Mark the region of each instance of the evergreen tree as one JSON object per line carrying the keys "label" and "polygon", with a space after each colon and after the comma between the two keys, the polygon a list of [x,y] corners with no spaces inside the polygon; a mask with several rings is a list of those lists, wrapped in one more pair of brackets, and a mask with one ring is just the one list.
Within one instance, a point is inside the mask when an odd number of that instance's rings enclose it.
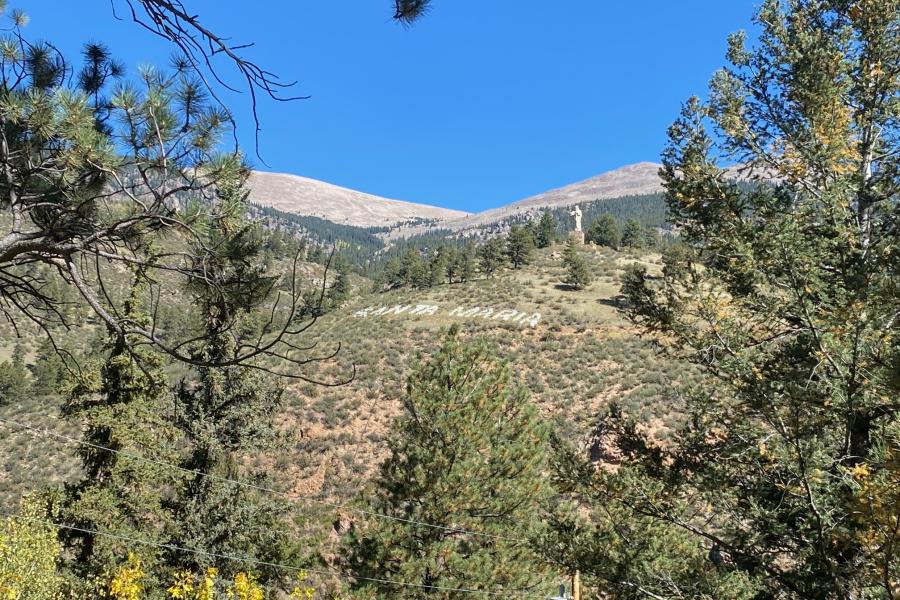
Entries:
{"label": "evergreen tree", "polygon": [[324,250],[321,245],[315,244],[317,245],[312,245],[307,254],[307,261],[319,264],[323,264],[327,260],[327,256]]}
{"label": "evergreen tree", "polygon": [[651,249],[659,249],[662,244],[662,237],[658,229],[650,227],[644,227],[644,247]]}
{"label": "evergreen tree", "polygon": [[461,254],[464,250],[454,246],[448,246],[448,259],[446,271],[447,282],[451,284],[464,281],[462,274],[462,265]]}
{"label": "evergreen tree", "polygon": [[41,342],[37,350],[35,362],[32,368],[33,383],[31,388],[33,394],[38,397],[52,395],[58,393],[65,371],[65,365],[49,339],[44,338]]}
{"label": "evergreen tree", "polygon": [[[278,446],[276,419],[283,404],[283,386],[260,371],[241,366],[200,369],[196,380],[183,382],[177,393],[177,422],[189,451],[181,466],[199,474],[183,482],[167,505],[174,515],[167,535],[174,545],[202,548],[207,552],[272,562],[283,561],[288,547],[284,504],[276,497],[227,482],[222,479],[243,480],[258,486],[270,486],[269,477],[263,472],[249,472],[241,466],[242,458],[275,450]],[[213,556],[191,555],[173,551],[166,556],[166,563],[174,568],[201,573],[211,566],[228,575],[251,567]],[[226,355],[234,351],[230,340],[212,338],[204,342],[204,352]],[[261,574],[266,581],[279,576],[278,571],[265,569]]]}
{"label": "evergreen tree", "polygon": [[266,249],[276,256],[280,257],[289,255],[286,253],[287,245],[285,242],[285,233],[279,223],[273,231],[271,231],[267,237]]}
{"label": "evergreen tree", "polygon": [[614,217],[608,213],[604,213],[592,222],[587,231],[586,236],[586,241],[592,242],[597,245],[617,249],[622,241],[622,235],[618,223]]}
{"label": "evergreen tree", "polygon": [[458,252],[457,259],[458,265],[456,270],[458,274],[459,280],[464,282],[472,280],[475,276],[477,259],[477,249],[474,242],[470,241],[465,244],[462,250]]}
{"label": "evergreen tree", "polygon": [[451,269],[452,262],[454,258],[453,253],[453,248],[445,244],[441,244],[434,253],[428,265],[428,286],[433,287],[443,284],[448,278],[448,273]]}
{"label": "evergreen tree", "polygon": [[492,238],[479,248],[479,267],[482,273],[488,276],[492,276],[496,272],[503,268],[507,263],[506,243],[500,238]]}
{"label": "evergreen tree", "polygon": [[[399,520],[376,519],[354,528],[345,544],[345,555],[354,576],[378,579],[395,579],[428,586],[490,590],[496,592],[517,590],[541,583],[544,574],[527,540],[540,526],[539,504],[545,493],[545,447],[547,433],[534,407],[529,403],[524,390],[512,384],[510,370],[484,342],[461,343],[454,328],[432,359],[418,366],[410,378],[405,402],[406,410],[389,442],[390,456],[383,465],[371,509]],[[420,598],[457,598],[456,593],[434,589],[399,589],[394,585],[358,580],[353,584],[362,596]],[[443,527],[425,527],[410,521],[419,521]],[[463,532],[459,529],[483,533],[494,537]]]}
{"label": "evergreen tree", "polygon": [[[76,67],[53,43],[29,41],[24,28],[28,18],[20,11],[6,11],[6,2],[1,2],[0,13],[10,17],[0,69],[0,94],[4,103],[3,127],[7,135],[1,157],[5,201],[0,207],[4,231],[0,238],[0,267],[6,279],[0,293],[8,320],[41,324],[42,332],[71,330],[80,314],[58,303],[67,295],[128,343],[154,344],[172,360],[191,361],[178,351],[191,343],[190,333],[154,321],[171,313],[171,303],[147,312],[151,325],[140,329],[124,317],[127,297],[113,278],[132,269],[144,270],[151,280],[187,287],[204,286],[202,274],[192,278],[183,277],[202,256],[169,251],[173,239],[195,236],[195,217],[207,210],[218,181],[226,176],[233,153],[223,155],[221,140],[232,122],[231,114],[204,92],[204,83],[188,75],[197,62],[178,56],[172,75],[148,67],[139,70],[132,84],[115,84],[124,71],[102,44],[87,44],[82,54],[83,68]],[[238,362],[263,355],[284,357],[298,347],[285,339],[294,328],[274,327],[251,346],[244,344]],[[299,364],[304,360],[295,354],[289,361]],[[161,294],[157,299],[171,299],[173,294]],[[300,294],[288,286],[283,292]],[[174,340],[182,332],[189,337]]]}
{"label": "evergreen tree", "polygon": [[533,259],[535,246],[534,241],[534,237],[528,229],[513,225],[508,232],[506,250],[509,260],[514,269],[518,269],[525,265],[530,264]]}
{"label": "evergreen tree", "polygon": [[13,349],[10,361],[13,372],[19,377],[20,383],[24,389],[27,380],[27,370],[25,364],[25,352],[20,339],[17,339]]}
{"label": "evergreen tree", "polygon": [[[171,397],[168,390],[160,356],[147,345],[137,345],[114,332],[109,335],[107,358],[101,363],[83,370],[73,384],[65,409],[67,416],[86,427],[82,438],[87,443],[117,450],[125,454],[116,454],[87,446],[79,448],[83,474],[81,479],[65,487],[58,506],[61,520],[81,528],[133,536],[137,531],[144,540],[161,541],[159,530],[170,520],[162,504],[162,492],[171,485],[172,473],[169,469],[146,461],[171,462],[175,460],[175,431],[165,417],[171,414]],[[88,585],[91,579],[103,576],[127,558],[127,548],[112,538],[74,530],[60,530],[60,536],[72,559],[66,565]],[[138,302],[145,284],[143,274],[138,273],[126,306],[128,317],[136,323],[148,323]],[[159,552],[141,551],[148,564],[159,567]],[[137,460],[129,455],[140,456],[148,460]]]}
{"label": "evergreen tree", "polygon": [[299,310],[300,314],[305,318],[317,318],[327,313],[329,307],[327,301],[325,294],[321,287],[311,287],[304,292],[302,296],[302,303]]}
{"label": "evergreen tree", "polygon": [[427,287],[430,282],[430,274],[427,265],[423,259],[420,251],[416,248],[410,247],[404,255],[401,264],[401,276],[403,285],[411,287],[422,288]]}
{"label": "evergreen tree", "polygon": [[469,241],[463,247],[448,246],[448,255],[447,278],[449,283],[458,283],[470,280],[474,275],[476,267],[477,250],[473,242]]}
{"label": "evergreen tree", "polygon": [[383,272],[384,274],[384,281],[389,289],[402,286],[403,284],[403,265],[398,257],[393,257],[386,262]]}
{"label": "evergreen tree", "polygon": [[[618,597],[770,598],[805,599],[889,598],[896,595],[900,572],[897,520],[900,490],[900,338],[897,334],[900,171],[898,120],[900,116],[900,6],[896,0],[769,2],[764,2],[757,16],[761,39],[748,48],[741,33],[729,38],[728,67],[713,77],[709,102],[691,99],[671,129],[662,171],[671,217],[686,247],[668,253],[662,279],[652,278],[640,267],[628,272],[623,289],[633,318],[666,347],[698,365],[708,376],[704,384],[685,391],[686,419],[662,446],[628,417],[611,411],[602,421],[607,443],[623,453],[616,474],[585,468],[575,486],[609,517],[597,514],[597,535],[573,551],[584,574]],[[753,166],[751,186],[735,183],[721,162]],[[745,580],[740,591],[733,586],[735,576]]]}
{"label": "evergreen tree", "polygon": [[17,339],[10,360],[4,361],[0,364],[0,405],[15,403],[20,401],[24,398],[28,388],[26,376],[26,370],[24,362],[24,352],[20,343]]}
{"label": "evergreen tree", "polygon": [[[284,503],[275,497],[224,480],[246,480],[258,486],[268,485],[267,474],[242,468],[242,458],[275,450],[278,446],[276,419],[283,405],[283,386],[266,373],[240,364],[228,366],[199,366],[195,378],[184,378],[177,391],[174,421],[182,435],[182,468],[198,474],[182,479],[167,504],[173,518],[167,532],[174,545],[202,548],[207,555],[188,555],[174,551],[166,554],[167,564],[196,573],[213,566],[226,575],[251,568],[214,555],[233,555],[270,562],[284,561],[287,544]],[[226,365],[237,353],[237,343],[229,334],[228,321],[237,321],[240,327],[252,327],[246,316],[265,302],[274,282],[259,269],[263,247],[256,225],[245,222],[246,170],[239,168],[217,189],[218,200],[212,218],[204,225],[205,239],[196,243],[206,248],[206,259],[201,266],[206,277],[216,282],[213,294],[200,287],[195,303],[206,320],[204,338],[192,349],[199,365]],[[285,575],[272,568],[259,573],[266,580]]]}
{"label": "evergreen tree", "polygon": [[625,222],[622,231],[621,244],[626,247],[633,248],[642,248],[646,246],[647,236],[644,228],[637,219],[631,218]]}
{"label": "evergreen tree", "polygon": [[349,299],[352,291],[351,275],[350,268],[347,262],[342,259],[338,259],[336,267],[336,276],[334,281],[327,293],[327,304],[331,310],[337,309],[344,305]]}
{"label": "evergreen tree", "polygon": [[536,241],[537,248],[546,248],[551,246],[556,239],[557,233],[557,221],[549,211],[544,211],[537,225],[537,232],[535,237]]}
{"label": "evergreen tree", "polygon": [[566,244],[564,255],[564,263],[566,270],[566,276],[565,283],[572,288],[578,290],[583,289],[589,285],[591,280],[586,261],[579,251],[578,247],[573,239],[569,239]]}
{"label": "evergreen tree", "polygon": [[451,283],[454,282],[450,280],[451,272],[453,273],[454,278],[456,278],[456,273],[459,262],[459,256],[461,248],[454,244],[449,244],[444,247],[444,252],[446,255],[446,265],[444,270],[447,282]]}
{"label": "evergreen tree", "polygon": [[527,222],[522,228],[530,236],[533,248],[537,248],[538,223],[532,220]]}

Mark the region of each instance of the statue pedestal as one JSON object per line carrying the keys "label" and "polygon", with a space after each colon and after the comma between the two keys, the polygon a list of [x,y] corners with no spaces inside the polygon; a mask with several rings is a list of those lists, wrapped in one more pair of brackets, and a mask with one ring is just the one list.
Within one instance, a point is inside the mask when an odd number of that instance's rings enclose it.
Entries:
{"label": "statue pedestal", "polygon": [[571,231],[569,235],[570,239],[572,239],[576,244],[583,245],[585,242],[585,233],[582,231]]}

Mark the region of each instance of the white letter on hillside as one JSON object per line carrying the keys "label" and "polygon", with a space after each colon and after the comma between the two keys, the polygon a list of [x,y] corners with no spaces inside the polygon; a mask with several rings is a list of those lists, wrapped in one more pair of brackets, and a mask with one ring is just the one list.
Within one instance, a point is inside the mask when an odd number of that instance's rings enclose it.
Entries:
{"label": "white letter on hillside", "polygon": [[495,314],[493,318],[496,320],[508,321],[518,315],[518,311],[511,309],[502,310]]}
{"label": "white letter on hillside", "polygon": [[412,305],[396,305],[387,311],[386,310],[385,314],[391,314],[398,315],[403,313],[410,309]]}

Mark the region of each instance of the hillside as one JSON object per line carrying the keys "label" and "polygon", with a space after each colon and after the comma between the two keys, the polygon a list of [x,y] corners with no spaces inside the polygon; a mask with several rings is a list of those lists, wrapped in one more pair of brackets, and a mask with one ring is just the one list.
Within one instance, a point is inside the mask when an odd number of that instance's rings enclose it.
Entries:
{"label": "hillside", "polygon": [[[312,373],[325,379],[356,373],[354,381],[338,388],[288,382],[289,405],[279,419],[288,443],[280,452],[269,456],[246,456],[248,464],[265,467],[277,477],[280,486],[298,498],[350,501],[364,488],[385,454],[387,429],[401,409],[405,378],[415,357],[436,350],[442,329],[457,321],[465,336],[483,335],[493,342],[556,429],[588,447],[595,416],[602,407],[613,400],[663,435],[680,418],[677,387],[692,380],[684,365],[659,355],[650,345],[642,341],[618,309],[619,278],[625,266],[640,261],[658,273],[658,255],[639,255],[588,246],[584,251],[596,279],[589,289],[579,292],[567,291],[560,283],[563,277],[560,245],[539,252],[535,264],[517,271],[509,270],[497,276],[423,290],[402,289],[378,294],[366,293],[372,282],[356,277],[354,298],[349,305],[321,317],[304,342],[318,342],[322,352],[338,343],[343,346],[337,360]],[[72,448],[63,443],[35,439],[23,431],[1,436],[0,506],[12,506],[23,492],[72,477],[78,471]],[[59,418],[59,399],[33,399],[0,408],[0,417],[77,435],[77,427]],[[338,515],[329,508],[310,527],[325,534]],[[103,335],[88,328],[69,339],[95,345]],[[7,357],[15,338],[5,325],[1,334]],[[31,356],[35,347],[28,341],[25,352]]]}
{"label": "hillside", "polygon": [[358,297],[343,310],[325,316],[317,325],[316,341],[344,345],[338,362],[327,369],[328,374],[346,373],[356,366],[356,380],[342,388],[319,388],[309,385],[296,386],[295,418],[311,462],[305,470],[297,469],[297,492],[345,496],[358,490],[360,473],[372,473],[386,449],[385,438],[392,418],[398,414],[411,361],[438,348],[442,330],[457,322],[466,336],[486,336],[513,368],[519,383],[525,386],[557,430],[589,446],[595,415],[612,400],[662,434],[680,418],[677,387],[690,381],[692,372],[683,365],[661,356],[638,336],[635,330],[619,310],[619,279],[625,267],[639,261],[657,272],[661,268],[658,255],[636,255],[588,246],[584,251],[596,279],[588,289],[577,293],[561,286],[564,275],[560,245],[539,253],[535,264],[520,270],[508,270],[495,277],[423,290],[403,289]]}
{"label": "hillside", "polygon": [[386,227],[409,221],[443,221],[462,217],[468,214],[461,211],[383,198],[316,180],[295,175],[254,171],[249,180],[251,202],[269,206],[285,212],[322,218],[336,223],[361,227]]}

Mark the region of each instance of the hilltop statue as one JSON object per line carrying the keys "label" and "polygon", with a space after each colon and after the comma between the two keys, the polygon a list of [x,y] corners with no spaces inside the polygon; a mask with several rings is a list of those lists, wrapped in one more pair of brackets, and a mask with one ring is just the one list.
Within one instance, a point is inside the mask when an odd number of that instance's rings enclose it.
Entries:
{"label": "hilltop statue", "polygon": [[575,225],[574,232],[582,232],[582,211],[580,210],[580,206],[576,205],[570,213],[570,215],[574,217],[575,221]]}
{"label": "hilltop statue", "polygon": [[578,244],[584,244],[585,239],[585,235],[582,229],[582,212],[579,205],[575,205],[574,209],[569,214],[574,217],[575,225],[574,230],[570,233],[570,237]]}

